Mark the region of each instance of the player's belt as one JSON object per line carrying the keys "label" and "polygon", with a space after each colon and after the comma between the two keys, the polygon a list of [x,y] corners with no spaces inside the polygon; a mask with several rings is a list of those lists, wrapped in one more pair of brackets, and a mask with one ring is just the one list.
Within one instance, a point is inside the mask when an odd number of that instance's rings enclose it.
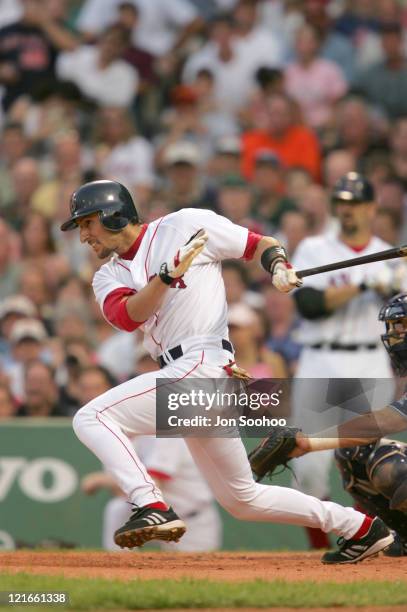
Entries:
{"label": "player's belt", "polygon": [[[162,368],[169,363],[183,356],[182,346],[180,345],[172,348],[165,352],[171,357],[171,361],[163,355],[158,356],[158,363],[161,369]],[[225,350],[229,351],[233,354],[234,352],[232,344],[226,339],[221,339],[221,347]]]}
{"label": "player's belt", "polygon": [[317,343],[309,346],[313,349],[319,349],[337,351],[335,350],[342,351],[347,351],[370,350],[374,350],[378,348],[378,344],[376,343],[347,344],[333,343]]}

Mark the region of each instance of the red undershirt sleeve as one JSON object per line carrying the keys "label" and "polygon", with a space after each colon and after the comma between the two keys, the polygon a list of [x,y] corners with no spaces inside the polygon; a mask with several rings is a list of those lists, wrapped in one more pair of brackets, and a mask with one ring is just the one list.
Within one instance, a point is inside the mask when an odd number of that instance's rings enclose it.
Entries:
{"label": "red undershirt sleeve", "polygon": [[108,295],[105,299],[103,305],[103,312],[105,317],[111,324],[120,329],[131,332],[135,330],[142,325],[145,321],[139,322],[133,321],[128,314],[126,306],[126,300],[123,300],[124,297],[128,297],[135,294],[136,290],[124,287],[116,289],[110,293]]}
{"label": "red undershirt sleeve", "polygon": [[258,244],[263,236],[260,235],[249,230],[248,234],[247,241],[244,253],[242,257],[243,259],[248,261],[252,260]]}
{"label": "red undershirt sleeve", "polygon": [[147,469],[148,473],[152,478],[165,481],[168,481],[172,479],[172,477],[164,472],[154,469]]}

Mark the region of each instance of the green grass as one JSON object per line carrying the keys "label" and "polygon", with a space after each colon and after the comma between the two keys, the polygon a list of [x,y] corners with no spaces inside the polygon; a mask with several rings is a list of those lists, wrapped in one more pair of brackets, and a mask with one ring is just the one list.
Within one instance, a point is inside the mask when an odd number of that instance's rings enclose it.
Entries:
{"label": "green grass", "polygon": [[[70,608],[77,610],[141,609],[202,608],[229,607],[233,608],[254,607],[266,608],[279,607],[325,607],[330,609],[351,606],[407,605],[407,582],[380,582],[374,581],[356,582],[348,584],[274,581],[270,582],[259,580],[241,583],[219,582],[192,579],[174,580],[136,580],[129,582],[110,581],[103,579],[70,579],[59,577],[35,576],[22,573],[10,575],[0,574],[0,591],[51,592],[63,591],[68,593],[70,598]],[[34,606],[35,611],[52,609],[66,610],[66,606]],[[23,610],[28,608],[6,607],[0,606],[0,610]]]}

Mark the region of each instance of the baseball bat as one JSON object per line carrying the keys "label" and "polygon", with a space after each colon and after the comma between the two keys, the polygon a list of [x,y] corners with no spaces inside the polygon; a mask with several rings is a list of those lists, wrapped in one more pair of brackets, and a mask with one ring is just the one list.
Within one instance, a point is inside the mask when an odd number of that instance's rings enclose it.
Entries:
{"label": "baseball bat", "polygon": [[407,245],[404,245],[367,255],[340,261],[316,267],[296,271],[296,275],[301,278],[335,270],[342,269],[359,265],[403,257],[407,256]]}

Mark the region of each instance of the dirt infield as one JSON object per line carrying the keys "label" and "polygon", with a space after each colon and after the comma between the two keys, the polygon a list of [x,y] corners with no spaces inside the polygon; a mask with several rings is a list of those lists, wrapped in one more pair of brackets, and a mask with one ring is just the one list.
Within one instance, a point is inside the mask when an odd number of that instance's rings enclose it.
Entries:
{"label": "dirt infield", "polygon": [[382,556],[355,565],[333,566],[322,565],[319,560],[320,553],[256,553],[252,552],[191,554],[185,553],[139,552],[121,552],[115,553],[80,551],[48,552],[16,551],[14,552],[0,552],[0,572],[13,573],[22,571],[33,574],[62,575],[66,577],[78,577],[115,579],[126,581],[134,579],[177,579],[187,577],[199,579],[207,578],[212,580],[240,582],[258,579],[271,580],[280,579],[292,581],[306,581],[346,583],[356,581],[372,580],[407,581],[407,557],[394,559]]}

